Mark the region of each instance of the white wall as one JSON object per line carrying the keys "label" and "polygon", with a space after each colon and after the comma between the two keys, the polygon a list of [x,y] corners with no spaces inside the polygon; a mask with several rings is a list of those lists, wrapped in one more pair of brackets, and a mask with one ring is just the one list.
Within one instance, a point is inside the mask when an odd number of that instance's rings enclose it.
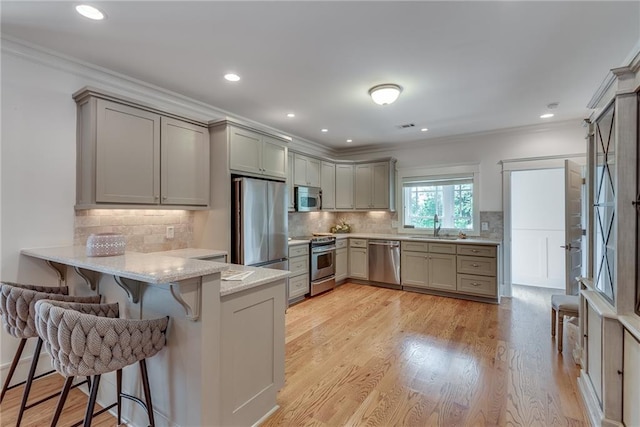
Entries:
{"label": "white wall", "polygon": [[382,157],[394,157],[398,160],[396,168],[423,167],[430,167],[447,165],[480,164],[480,211],[502,211],[502,178],[500,161],[514,159],[582,153],[586,153],[586,129],[582,127],[580,119],[575,121],[545,124],[517,129],[499,131],[434,140],[426,140],[397,148],[355,153],[340,157],[344,159],[370,159]]}
{"label": "white wall", "polygon": [[512,283],[565,289],[565,252],[560,246],[564,244],[565,211],[564,200],[564,169],[544,169],[527,171],[515,171],[511,173],[512,237]]}

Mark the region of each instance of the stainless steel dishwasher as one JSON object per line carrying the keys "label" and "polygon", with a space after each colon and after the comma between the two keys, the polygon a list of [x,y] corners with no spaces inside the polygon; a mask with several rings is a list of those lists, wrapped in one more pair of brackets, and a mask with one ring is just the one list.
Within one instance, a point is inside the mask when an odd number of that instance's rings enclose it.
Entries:
{"label": "stainless steel dishwasher", "polygon": [[369,281],[393,285],[400,285],[400,242],[391,240],[369,240],[368,245],[368,255]]}

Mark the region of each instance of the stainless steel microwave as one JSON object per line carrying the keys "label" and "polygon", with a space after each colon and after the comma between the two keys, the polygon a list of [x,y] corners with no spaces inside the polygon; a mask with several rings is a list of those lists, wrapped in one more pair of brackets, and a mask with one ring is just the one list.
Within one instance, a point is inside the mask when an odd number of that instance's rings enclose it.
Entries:
{"label": "stainless steel microwave", "polygon": [[294,186],[295,205],[295,210],[299,212],[307,212],[320,211],[322,206],[322,190],[317,187]]}

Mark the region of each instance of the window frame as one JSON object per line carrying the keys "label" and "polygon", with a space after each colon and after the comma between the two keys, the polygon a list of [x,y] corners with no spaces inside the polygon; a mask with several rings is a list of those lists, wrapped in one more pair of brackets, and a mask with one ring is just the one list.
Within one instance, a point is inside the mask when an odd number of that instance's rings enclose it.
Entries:
{"label": "window frame", "polygon": [[[479,202],[480,188],[479,165],[474,164],[472,165],[464,165],[435,168],[412,168],[402,169],[398,171],[397,191],[399,204],[398,215],[398,234],[426,235],[425,236],[433,235],[433,229],[409,228],[405,228],[405,210],[406,206],[404,184],[406,182],[425,180],[449,180],[471,178],[473,183],[472,197],[473,201],[472,214],[473,228],[462,231],[471,236],[480,236],[480,225]],[[457,235],[460,230],[456,228],[441,228],[440,235]]]}

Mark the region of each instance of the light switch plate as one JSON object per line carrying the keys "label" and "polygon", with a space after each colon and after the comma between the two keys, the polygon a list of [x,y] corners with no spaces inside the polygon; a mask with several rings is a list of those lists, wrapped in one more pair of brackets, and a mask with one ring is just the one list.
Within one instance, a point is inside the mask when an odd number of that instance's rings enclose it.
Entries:
{"label": "light switch plate", "polygon": [[169,239],[173,239],[174,237],[174,226],[167,226],[166,231],[166,238]]}
{"label": "light switch plate", "polygon": [[489,231],[489,223],[487,222],[481,222],[481,231]]}

